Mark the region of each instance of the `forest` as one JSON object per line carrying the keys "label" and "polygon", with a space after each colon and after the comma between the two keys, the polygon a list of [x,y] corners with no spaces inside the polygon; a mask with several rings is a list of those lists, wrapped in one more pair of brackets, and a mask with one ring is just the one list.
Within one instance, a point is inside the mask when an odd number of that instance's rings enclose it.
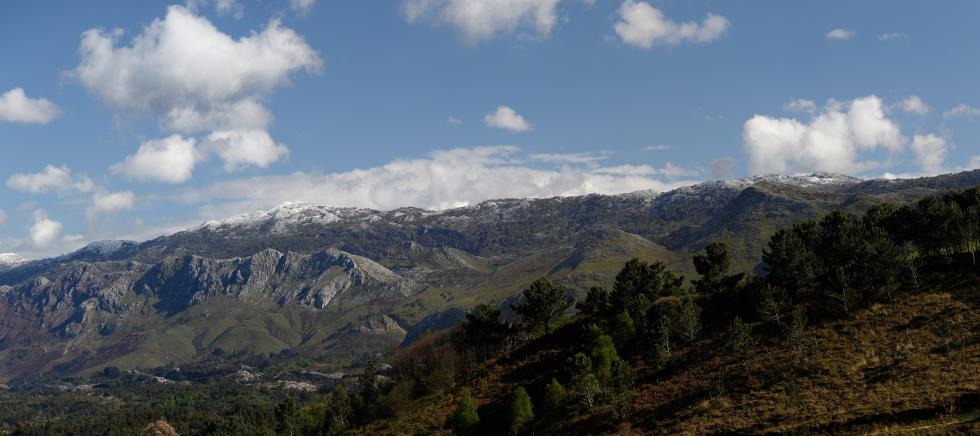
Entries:
{"label": "forest", "polygon": [[[637,429],[659,433],[661,419],[690,406],[673,398],[650,413],[637,410],[661,389],[681,382],[692,362],[719,362],[710,372],[716,383],[696,397],[709,403],[738,397],[789,380],[817,375],[828,344],[817,340],[819,328],[849,322],[884,307],[911,301],[950,282],[977,283],[976,251],[980,248],[980,189],[973,188],[924,199],[912,205],[876,204],[859,216],[840,211],[775,231],[761,257],[757,274],[732,273],[729,250],[723,242],[712,242],[692,259],[698,276],[688,281],[660,262],[628,261],[608,287],[593,287],[577,303],[566,286],[543,277],[529,285],[511,305],[475,305],[458,327],[429,333],[408,346],[393,351],[387,361],[367,362],[356,378],[319,391],[296,394],[272,392],[214,381],[163,386],[141,383],[141,376],[108,368],[93,378],[98,396],[87,392],[48,392],[21,386],[0,392],[0,434],[134,434],[159,418],[167,421],[181,434],[273,434],[310,435],[451,432],[457,434],[592,434]],[[959,367],[969,367],[976,350],[976,335],[966,323],[975,321],[977,299],[964,297],[968,308],[958,315],[930,317],[930,335],[940,341],[937,353]],[[970,416],[976,426],[976,385],[954,398],[945,398],[945,415]],[[888,358],[893,368],[916,351],[898,346]],[[787,392],[787,398],[806,397],[806,392]],[[761,348],[782,350],[764,355]]]}

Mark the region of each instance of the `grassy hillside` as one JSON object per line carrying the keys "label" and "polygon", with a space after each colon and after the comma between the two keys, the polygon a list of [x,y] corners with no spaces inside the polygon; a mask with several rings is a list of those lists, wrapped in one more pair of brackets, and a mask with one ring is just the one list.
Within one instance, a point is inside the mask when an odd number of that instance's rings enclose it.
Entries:
{"label": "grassy hillside", "polygon": [[[755,433],[974,433],[980,430],[980,277],[976,272],[939,271],[926,276],[930,288],[899,296],[895,301],[875,304],[849,318],[828,320],[807,328],[808,346],[802,355],[796,355],[788,343],[768,338],[751,350],[752,360],[746,366],[722,352],[723,333],[716,333],[672,353],[669,365],[660,369],[648,363],[654,359],[646,349],[629,358],[637,372],[634,408],[624,422],[612,423],[606,416],[586,414],[556,417],[554,412],[541,411],[530,432],[546,434],[643,433],[668,434]],[[515,385],[525,385],[537,404],[542,404],[543,386],[553,377],[561,378],[561,369],[575,347],[568,343],[582,327],[580,320],[572,320],[562,328],[486,363],[479,376],[469,383],[479,404],[483,425],[477,433],[494,434],[494,423],[506,421],[505,405]],[[361,434],[413,434],[447,432],[445,421],[458,403],[458,393],[423,397],[406,404],[395,418],[361,429]],[[761,333],[768,327],[758,324],[754,328]]]}

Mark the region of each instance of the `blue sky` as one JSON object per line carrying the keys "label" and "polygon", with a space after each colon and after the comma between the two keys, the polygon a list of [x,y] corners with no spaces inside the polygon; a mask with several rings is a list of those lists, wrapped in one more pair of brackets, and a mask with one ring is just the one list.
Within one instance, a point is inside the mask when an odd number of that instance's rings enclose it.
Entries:
{"label": "blue sky", "polygon": [[62,253],[99,239],[144,239],[210,220],[291,200],[385,209],[403,206],[446,208],[499,197],[534,197],[666,189],[703,180],[773,172],[834,171],[869,177],[925,175],[980,167],[980,149],[974,139],[980,131],[980,59],[971,52],[980,32],[973,22],[980,10],[978,2],[848,1],[843,2],[606,0],[406,0],[381,2],[308,0],[198,0],[190,2],[5,2],[0,8],[0,148],[0,251],[35,257]]}

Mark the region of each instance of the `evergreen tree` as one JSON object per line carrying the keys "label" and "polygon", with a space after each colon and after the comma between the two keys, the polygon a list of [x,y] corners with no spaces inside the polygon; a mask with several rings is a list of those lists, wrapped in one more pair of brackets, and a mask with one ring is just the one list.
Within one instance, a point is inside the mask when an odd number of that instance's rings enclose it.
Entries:
{"label": "evergreen tree", "polygon": [[568,361],[568,370],[571,375],[572,385],[571,383],[572,399],[580,411],[591,411],[595,406],[597,396],[601,390],[601,386],[592,371],[592,364],[590,358],[582,353],[577,353]]}
{"label": "evergreen tree", "polygon": [[448,420],[449,425],[457,434],[464,435],[471,434],[480,421],[476,400],[473,398],[472,391],[468,388],[464,388],[461,393],[459,404]]}
{"label": "evergreen tree", "polygon": [[783,319],[789,303],[787,295],[784,289],[769,284],[767,284],[761,287],[757,301],[757,311],[762,320],[775,323],[778,326],[783,326]]}
{"label": "evergreen tree", "polygon": [[620,419],[624,419],[628,416],[632,409],[634,401],[634,390],[635,376],[634,372],[624,360],[617,360],[614,364],[612,370],[612,377],[606,390],[609,403]]}
{"label": "evergreen tree", "polygon": [[817,227],[815,221],[804,221],[788,228],[778,230],[771,238],[768,244],[768,249],[763,252],[764,269],[767,273],[767,281],[773,285],[791,292],[791,299],[797,302],[807,300],[815,291],[817,287],[817,276],[822,263],[814,252],[817,238]]}
{"label": "evergreen tree", "polygon": [[613,321],[611,326],[612,336],[616,344],[620,350],[626,350],[631,346],[634,340],[636,333],[635,325],[627,310],[623,310]]}
{"label": "evergreen tree", "polygon": [[612,378],[612,368],[615,361],[619,360],[613,340],[608,335],[601,335],[595,342],[592,349],[590,357],[592,367],[592,371],[596,378],[600,383],[605,384]]}
{"label": "evergreen tree", "polygon": [[646,315],[656,300],[661,297],[680,294],[683,290],[683,277],[673,273],[661,261],[650,265],[635,258],[627,262],[623,269],[617,274],[610,298],[612,313],[620,313],[624,310],[628,311],[632,319],[637,325],[637,330],[643,332],[649,331],[646,325]]}
{"label": "evergreen tree", "polygon": [[366,405],[373,405],[377,400],[380,394],[377,378],[377,370],[374,362],[370,361],[365,366],[361,374],[358,379],[358,383],[359,393],[362,400]]}
{"label": "evergreen tree", "polygon": [[563,285],[553,283],[545,277],[535,280],[523,293],[521,301],[512,307],[524,320],[530,327],[535,329],[543,326],[546,334],[550,333],[550,328],[553,322],[560,318],[571,305],[573,301],[568,295]]}
{"label": "evergreen tree", "polygon": [[550,382],[545,386],[544,395],[544,404],[547,409],[553,411],[559,411],[563,406],[567,395],[566,390],[555,378],[552,378]]}
{"label": "evergreen tree", "polygon": [[519,434],[534,417],[533,407],[531,399],[524,387],[517,387],[514,392],[510,407],[510,429],[513,434]]}
{"label": "evergreen tree", "polygon": [[702,294],[709,294],[722,291],[724,287],[730,265],[730,254],[725,243],[715,241],[708,244],[705,248],[705,252],[694,256],[693,261],[697,272],[702,278],[693,281],[696,288]]}
{"label": "evergreen tree", "polygon": [[576,308],[580,315],[594,317],[604,317],[609,313],[610,307],[610,292],[603,287],[593,286],[589,290],[584,300],[576,304]]}
{"label": "evergreen tree", "polygon": [[754,354],[754,349],[758,343],[757,339],[753,336],[750,325],[742,321],[741,317],[735,317],[730,325],[725,346],[727,352],[734,357],[747,369]]}
{"label": "evergreen tree", "polygon": [[296,402],[291,398],[286,398],[278,403],[275,410],[276,430],[278,434],[287,435],[292,435],[297,434],[296,421],[298,413]]}
{"label": "evergreen tree", "polygon": [[806,310],[804,306],[798,305],[793,310],[786,328],[786,337],[790,345],[797,360],[802,359],[804,350],[807,321]]}
{"label": "evergreen tree", "polygon": [[481,361],[496,352],[507,335],[507,326],[499,321],[501,311],[499,307],[484,304],[480,304],[472,309],[466,316],[462,323],[461,327],[465,337],[465,347],[472,349]]}
{"label": "evergreen tree", "polygon": [[326,424],[325,434],[340,434],[348,427],[353,411],[350,399],[350,395],[345,387],[339,385],[332,393],[328,400],[326,407],[326,414],[324,423]]}

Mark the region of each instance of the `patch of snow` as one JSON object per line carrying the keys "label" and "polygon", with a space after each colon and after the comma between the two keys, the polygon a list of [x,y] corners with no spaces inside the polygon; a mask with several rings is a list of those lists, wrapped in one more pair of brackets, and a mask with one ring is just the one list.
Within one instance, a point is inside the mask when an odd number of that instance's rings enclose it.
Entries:
{"label": "patch of snow", "polygon": [[24,257],[14,253],[0,253],[0,267],[12,267],[17,266],[24,263],[28,261],[28,259]]}

